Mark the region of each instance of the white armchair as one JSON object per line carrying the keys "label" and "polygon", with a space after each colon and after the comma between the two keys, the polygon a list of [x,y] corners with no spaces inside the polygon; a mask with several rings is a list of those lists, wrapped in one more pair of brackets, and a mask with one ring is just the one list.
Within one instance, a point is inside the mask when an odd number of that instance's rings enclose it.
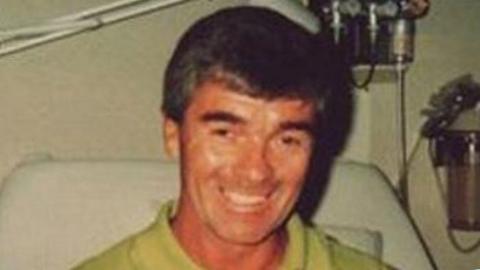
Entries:
{"label": "white armchair", "polygon": [[[44,160],[24,164],[15,169],[5,181],[0,193],[0,270],[65,270],[106,248],[128,235],[140,230],[153,220],[161,201],[175,197],[178,192],[178,169],[176,164],[159,161],[126,160],[120,161],[72,161]],[[384,260],[401,270],[433,270],[426,253],[418,238],[410,221],[400,206],[387,180],[378,170],[371,166],[350,162],[337,162],[332,177],[331,183],[321,206],[314,216],[316,223],[325,224],[325,229],[341,241],[377,255],[381,253]]]}

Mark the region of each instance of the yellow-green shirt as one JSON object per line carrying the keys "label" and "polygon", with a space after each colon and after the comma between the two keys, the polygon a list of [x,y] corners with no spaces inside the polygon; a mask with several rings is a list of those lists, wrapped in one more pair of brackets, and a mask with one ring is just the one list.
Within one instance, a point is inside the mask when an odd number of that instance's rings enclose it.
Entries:
{"label": "yellow-green shirt", "polygon": [[[169,223],[174,203],[170,202],[162,206],[157,219],[152,225],[143,231],[126,239],[105,252],[88,260],[73,270],[178,270],[205,270],[194,263],[179,245],[171,230]],[[317,229],[305,226],[296,214],[287,222],[287,228],[289,243],[280,270],[384,270],[391,269],[376,259],[340,244],[335,240],[327,236]]]}

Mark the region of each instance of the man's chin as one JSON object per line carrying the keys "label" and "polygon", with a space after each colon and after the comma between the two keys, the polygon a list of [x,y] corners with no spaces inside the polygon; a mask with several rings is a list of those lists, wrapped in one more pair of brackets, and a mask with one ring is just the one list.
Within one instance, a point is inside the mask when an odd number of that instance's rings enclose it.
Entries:
{"label": "man's chin", "polygon": [[263,229],[256,228],[255,229],[239,229],[235,230],[230,224],[226,223],[223,228],[217,228],[219,229],[212,228],[215,234],[221,239],[226,242],[237,245],[257,245],[262,243],[266,241],[270,237],[274,234],[275,230]]}

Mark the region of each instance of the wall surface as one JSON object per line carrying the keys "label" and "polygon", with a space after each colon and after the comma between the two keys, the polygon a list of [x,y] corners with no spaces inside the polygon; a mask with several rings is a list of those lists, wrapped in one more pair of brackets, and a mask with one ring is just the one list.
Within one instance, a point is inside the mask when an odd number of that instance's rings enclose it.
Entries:
{"label": "wall surface", "polygon": [[[0,59],[0,178],[5,177],[12,168],[33,154],[44,153],[60,158],[157,158],[162,156],[161,119],[158,109],[161,98],[162,72],[179,35],[193,20],[235,1],[218,0],[214,1],[198,0],[134,20],[124,22]],[[427,104],[429,96],[448,80],[470,71],[480,81],[480,19],[480,1],[470,0],[433,0],[430,14],[418,22],[416,61],[407,74],[408,141],[412,147],[423,119],[418,112]],[[393,80],[377,79],[368,92],[358,92],[355,127],[345,157],[375,163],[389,176],[393,183],[397,183],[397,153],[395,113],[396,92]],[[466,270],[480,267],[480,251],[465,255],[455,251],[445,235],[446,220],[440,196],[426,152],[426,142],[423,141],[413,160],[410,176],[411,186],[410,190],[414,217],[441,270]],[[103,0],[63,1],[59,0],[2,0],[0,12],[0,28],[25,25],[113,1]],[[478,234],[462,235],[460,240],[466,245],[480,236]]]}
{"label": "wall surface", "polygon": [[[150,158],[162,156],[161,117],[158,111],[161,98],[163,70],[179,35],[196,19],[222,7],[234,4],[239,1],[214,1],[196,0],[140,18],[120,23],[5,57],[0,58],[0,120],[2,124],[0,135],[0,178],[4,177],[13,167],[23,160],[45,154],[60,158]],[[108,0],[68,1],[50,0],[30,0],[24,1],[4,0],[0,11],[1,29],[29,25],[115,1]],[[368,131],[354,137],[354,147],[350,147],[349,156],[360,159],[368,157],[369,147],[364,146],[369,143]],[[358,106],[359,116],[368,113],[368,106]],[[357,117],[367,121],[370,117]]]}
{"label": "wall surface", "polygon": [[[0,176],[5,176],[12,167],[32,154],[45,153],[61,158],[151,158],[162,156],[162,147],[159,109],[163,70],[179,35],[196,19],[230,2],[228,1],[194,1],[139,18],[110,26],[0,59],[0,121],[2,125],[0,135]],[[36,0],[24,1],[4,0],[0,12],[3,28],[29,24],[90,8],[113,1],[107,0],[72,1]]]}

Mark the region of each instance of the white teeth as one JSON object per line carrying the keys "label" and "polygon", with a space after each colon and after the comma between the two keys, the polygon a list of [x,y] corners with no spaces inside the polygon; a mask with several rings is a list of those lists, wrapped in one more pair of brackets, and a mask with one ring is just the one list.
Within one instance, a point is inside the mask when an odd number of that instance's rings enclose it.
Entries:
{"label": "white teeth", "polygon": [[253,195],[249,195],[233,192],[224,192],[225,196],[231,201],[236,204],[243,205],[253,205],[263,203],[267,199],[263,196]]}

